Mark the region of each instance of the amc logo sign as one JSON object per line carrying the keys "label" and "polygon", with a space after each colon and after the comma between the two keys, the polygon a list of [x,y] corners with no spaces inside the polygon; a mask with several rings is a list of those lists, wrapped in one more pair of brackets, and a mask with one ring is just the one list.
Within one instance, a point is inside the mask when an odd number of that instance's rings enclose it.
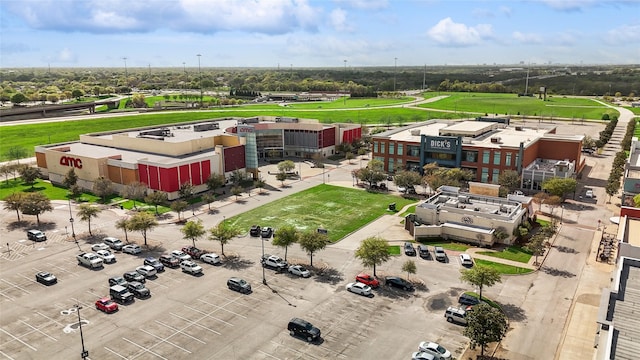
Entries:
{"label": "amc logo sign", "polygon": [[60,158],[60,165],[66,166],[70,166],[74,167],[78,169],[82,169],[83,165],[82,164],[82,160],[78,158],[74,158],[66,156],[64,156]]}

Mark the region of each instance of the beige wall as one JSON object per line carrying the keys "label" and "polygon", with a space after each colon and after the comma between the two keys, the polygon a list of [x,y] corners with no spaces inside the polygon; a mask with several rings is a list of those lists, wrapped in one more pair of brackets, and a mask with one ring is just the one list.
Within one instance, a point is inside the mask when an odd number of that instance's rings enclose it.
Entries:
{"label": "beige wall", "polygon": [[[48,166],[48,170],[49,174],[56,174],[65,175],[71,168],[75,168],[75,172],[79,179],[91,181],[101,176],[108,176],[106,166],[107,158],[99,158],[97,159],[84,156],[71,154],[65,152],[53,151],[49,150],[45,152],[46,163]],[[62,165],[60,163],[60,159],[66,156],[71,158],[80,159],[82,162],[82,168],[76,168],[72,166]]]}

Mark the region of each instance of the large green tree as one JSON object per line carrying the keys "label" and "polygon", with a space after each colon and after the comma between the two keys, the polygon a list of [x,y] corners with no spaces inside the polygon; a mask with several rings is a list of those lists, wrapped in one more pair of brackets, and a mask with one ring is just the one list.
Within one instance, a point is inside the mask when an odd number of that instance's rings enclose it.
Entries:
{"label": "large green tree", "polygon": [[38,192],[32,192],[25,195],[20,209],[24,215],[34,215],[36,216],[38,227],[40,224],[39,219],[39,215],[45,212],[49,211],[53,211],[50,199],[42,193]]}
{"label": "large green tree", "polygon": [[92,218],[97,218],[101,210],[99,207],[84,203],[79,205],[78,212],[77,214],[81,221],[86,221],[88,224],[89,235],[92,236],[91,226],[91,222]]}
{"label": "large green tree", "polygon": [[148,204],[153,205],[155,209],[155,214],[158,215],[158,206],[165,206],[169,203],[167,193],[158,191],[155,191],[145,196],[144,201]]}
{"label": "large green tree", "polygon": [[298,242],[299,237],[299,233],[297,229],[291,225],[286,225],[279,228],[275,231],[272,243],[274,246],[283,247],[285,248],[285,255],[284,259],[287,259],[288,246]]}
{"label": "large green tree", "polygon": [[106,202],[106,198],[113,193],[113,183],[111,180],[104,177],[98,177],[94,182],[93,188],[93,192],[100,197],[102,202]]}
{"label": "large green tree", "polygon": [[409,279],[410,274],[415,274],[417,270],[417,269],[415,261],[411,260],[407,260],[403,263],[402,267],[402,271],[407,273],[408,277],[406,278]]}
{"label": "large green tree", "polygon": [[277,165],[279,171],[282,172],[286,173],[292,171],[295,167],[295,163],[291,160],[286,160],[279,162]]}
{"label": "large green tree", "polygon": [[387,176],[384,170],[384,164],[381,160],[374,159],[370,160],[366,167],[359,170],[357,174],[359,180],[369,183],[370,187],[379,182],[385,180]]}
{"label": "large green tree", "polygon": [[188,221],[180,230],[182,233],[184,238],[192,240],[193,245],[195,248],[195,241],[199,239],[207,233],[202,223],[199,219],[198,221]]}
{"label": "large green tree", "polygon": [[29,166],[23,166],[20,171],[20,174],[24,183],[25,183],[31,186],[32,190],[37,179],[42,177],[42,175],[39,169],[35,167]]}
{"label": "large green tree", "polygon": [[313,266],[313,255],[319,251],[325,248],[329,242],[327,235],[311,230],[309,230],[301,233],[298,241],[301,248],[307,252],[310,256],[310,265]]}
{"label": "large green tree", "polygon": [[376,276],[376,266],[380,265],[389,260],[390,259],[389,248],[389,244],[385,239],[375,236],[364,239],[356,250],[355,253],[355,257],[361,260],[361,261],[364,266],[373,268],[373,276]]}
{"label": "large green tree", "polygon": [[563,178],[556,177],[545,180],[542,184],[542,189],[553,195],[560,196],[558,197],[564,198],[566,193],[573,192],[576,190],[577,185],[577,181],[572,178]]}
{"label": "large green tree", "polygon": [[187,202],[183,200],[176,200],[172,202],[170,206],[172,210],[176,212],[178,215],[178,222],[182,221],[181,220],[181,213],[185,211],[188,207],[189,206]]}
{"label": "large green tree", "polygon": [[405,193],[411,186],[420,185],[422,181],[422,176],[418,173],[414,171],[403,170],[398,172],[394,176],[394,182],[398,187],[402,187],[406,189]]}
{"label": "large green tree", "polygon": [[492,286],[497,283],[501,282],[501,276],[499,272],[495,269],[491,267],[482,265],[476,265],[469,269],[462,269],[460,279],[461,281],[466,282],[479,288],[479,296],[482,300],[482,291],[484,286]]}
{"label": "large green tree", "polygon": [[500,173],[498,179],[498,184],[501,186],[500,191],[500,195],[504,196],[509,193],[511,193],[516,189],[520,188],[520,184],[521,178],[517,171],[511,170],[505,170]]}
{"label": "large green tree", "polygon": [[216,190],[221,187],[225,184],[226,180],[224,176],[219,174],[211,174],[207,180],[206,182],[207,188],[211,191],[215,193]]}
{"label": "large green tree", "polygon": [[147,246],[147,233],[155,228],[158,224],[158,223],[153,215],[143,211],[141,212],[136,212],[129,220],[129,226],[130,230],[135,231],[140,231],[143,237],[144,241],[144,245]]}
{"label": "large green tree", "polygon": [[223,221],[217,225],[209,229],[210,234],[209,239],[211,240],[220,242],[221,246],[221,255],[225,256],[224,251],[224,245],[226,244],[236,236],[240,235],[241,231],[231,223]]}
{"label": "large green tree", "polygon": [[524,249],[530,252],[534,255],[535,259],[535,264],[538,265],[538,257],[544,254],[545,247],[544,243],[546,239],[545,235],[540,232],[533,236],[532,236],[528,243],[524,247]]}
{"label": "large green tree", "polygon": [[504,338],[508,329],[508,325],[506,317],[502,311],[487,304],[481,303],[475,307],[473,311],[469,311],[466,316],[467,320],[467,327],[463,330],[463,334],[471,340],[472,345],[481,345],[481,356],[484,356],[484,350],[486,345],[493,342],[498,342]]}
{"label": "large green tree", "polygon": [[74,168],[70,168],[68,172],[66,174],[62,182],[63,186],[64,186],[68,189],[77,184],[78,178]]}
{"label": "large green tree", "polygon": [[126,185],[123,190],[121,195],[126,198],[133,200],[133,204],[134,210],[136,207],[136,201],[142,201],[146,195],[148,189],[147,185],[137,181],[135,181]]}
{"label": "large green tree", "polygon": [[3,199],[4,203],[3,207],[5,210],[16,211],[17,219],[20,222],[20,210],[25,199],[25,193],[16,193],[14,192]]}

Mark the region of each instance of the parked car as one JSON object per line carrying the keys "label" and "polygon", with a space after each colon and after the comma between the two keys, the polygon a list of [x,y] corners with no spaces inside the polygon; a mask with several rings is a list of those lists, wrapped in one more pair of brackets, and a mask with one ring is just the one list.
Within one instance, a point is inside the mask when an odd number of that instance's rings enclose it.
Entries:
{"label": "parked car", "polygon": [[593,190],[587,190],[585,193],[585,198],[594,198],[594,194]]}
{"label": "parked car", "polygon": [[128,271],[123,274],[123,278],[127,281],[130,282],[135,281],[139,282],[144,283],[146,282],[146,278],[141,274],[136,271]]}
{"label": "parked car", "polygon": [[159,261],[165,266],[167,267],[174,268],[179,267],[180,263],[180,260],[174,257],[170,254],[164,254],[159,257]]}
{"label": "parked car", "polygon": [[150,291],[148,288],[146,288],[144,284],[139,282],[132,282],[128,283],[127,288],[135,297],[140,298],[147,298],[151,296]]}
{"label": "parked car", "polygon": [[253,225],[250,230],[250,236],[254,237],[258,237],[261,236],[261,227],[258,225]]}
{"label": "parked car", "polygon": [[434,249],[435,256],[436,260],[443,262],[446,261],[447,256],[443,248],[439,246],[435,246]]}
{"label": "parked car", "polygon": [[470,295],[464,293],[462,294],[461,294],[458,300],[459,304],[467,306],[472,306],[477,305],[481,302],[480,299]]}
{"label": "parked car", "polygon": [[114,255],[108,250],[97,250],[96,253],[96,255],[102,259],[104,263],[112,263],[116,262],[116,260],[115,255]]}
{"label": "parked car", "polygon": [[180,266],[183,272],[185,272],[189,273],[193,275],[197,274],[201,274],[203,271],[202,267],[201,267],[192,261],[190,260],[186,260],[181,262]]}
{"label": "parked car", "polygon": [[189,255],[193,259],[199,259],[201,255],[205,254],[205,251],[201,250],[194,246],[186,246],[181,249],[184,253],[185,253]]}
{"label": "parked car", "polygon": [[128,284],[127,280],[124,277],[120,276],[115,276],[108,279],[109,286],[120,285],[126,287]]}
{"label": "parked car", "polygon": [[415,289],[413,285],[409,282],[399,277],[395,277],[391,276],[385,278],[385,284],[388,286],[397,288],[402,289],[406,291],[414,291]]}
{"label": "parked car", "polygon": [[371,287],[371,288],[375,288],[379,287],[380,283],[376,278],[368,274],[364,273],[360,273],[355,277],[355,281],[358,282],[365,284]]}
{"label": "parked car", "polygon": [[221,260],[220,256],[214,253],[208,253],[200,256],[200,260],[203,262],[210,264],[215,265],[221,264]]}
{"label": "parked car", "polygon": [[310,277],[311,275],[310,271],[301,265],[292,265],[288,267],[288,272],[291,274],[305,278]]}
{"label": "parked car", "polygon": [[467,322],[466,317],[466,311],[463,309],[455,307],[448,307],[445,312],[445,315],[444,315],[448,322],[454,322],[466,325]]}
{"label": "parked car", "polygon": [[289,322],[287,328],[291,336],[297,336],[305,339],[309,342],[313,341],[320,338],[321,332],[318,328],[314,326],[309,322],[305,320],[297,318],[292,318]]}
{"label": "parked car", "polygon": [[122,304],[134,301],[134,296],[126,287],[119,285],[115,285],[110,287],[110,295],[113,300]]}
{"label": "parked car", "polygon": [[37,242],[46,241],[47,239],[46,234],[41,231],[36,229],[32,229],[27,231],[27,238],[30,240]]}
{"label": "parked car", "polygon": [[106,297],[98,299],[95,303],[95,305],[96,309],[102,311],[106,313],[112,313],[116,311],[118,311],[118,305],[111,299],[107,297]]}
{"label": "parked car", "polygon": [[372,294],[372,288],[367,285],[359,282],[355,282],[353,283],[348,283],[346,286],[347,291],[364,296],[370,297],[374,294]]}
{"label": "parked car", "polygon": [[421,258],[426,259],[431,259],[431,255],[428,249],[428,246],[423,244],[419,244],[421,245],[418,245],[418,253]]}
{"label": "parked car", "polygon": [[43,272],[38,272],[35,277],[36,277],[36,281],[40,283],[48,286],[57,283],[57,278],[52,274],[48,272],[42,271]]}
{"label": "parked car", "polygon": [[190,255],[187,254],[182,251],[178,250],[175,250],[171,252],[171,256],[179,260],[180,262],[190,260],[192,259]]}
{"label": "parked car", "polygon": [[107,244],[111,249],[119,251],[122,250],[122,249],[124,245],[121,240],[118,239],[114,237],[107,237],[103,239],[103,243]]}
{"label": "parked car", "polygon": [[231,277],[233,278],[228,279],[227,284],[228,288],[232,290],[247,294],[251,292],[251,285],[248,283],[243,279],[235,277]]}
{"label": "parked car", "polygon": [[418,352],[426,352],[434,355],[437,359],[442,360],[451,360],[451,352],[437,343],[428,341],[424,341],[419,344]]}
{"label": "parked car", "polygon": [[410,242],[405,242],[404,245],[404,249],[405,255],[410,256],[415,256],[416,254],[415,248],[414,248],[412,243]]}
{"label": "parked car", "polygon": [[162,262],[157,259],[153,257],[147,257],[146,259],[145,257],[143,264],[151,266],[155,268],[157,272],[161,272],[164,271],[164,266]]}
{"label": "parked car", "polygon": [[433,354],[425,352],[414,352],[412,355],[412,360],[436,360],[436,358]]}
{"label": "parked car", "polygon": [[264,238],[271,238],[273,234],[273,229],[270,227],[264,227],[266,228],[262,228],[261,233],[261,237]]}
{"label": "parked car", "polygon": [[273,269],[277,271],[285,271],[288,267],[288,263],[281,258],[275,255],[273,255],[265,254],[263,258],[261,258],[261,263],[263,267],[265,267]]}
{"label": "parked car", "polygon": [[111,248],[106,244],[102,243],[96,243],[98,244],[93,244],[91,247],[92,251],[96,252],[99,250],[107,250]]}
{"label": "parked car", "polygon": [[141,253],[141,251],[142,251],[140,246],[136,244],[130,244],[122,246],[122,252],[135,255]]}
{"label": "parked car", "polygon": [[157,273],[156,269],[152,266],[148,265],[141,265],[143,266],[138,266],[135,270],[146,278],[148,278],[155,277]]}
{"label": "parked car", "polygon": [[473,261],[470,255],[465,253],[463,253],[459,255],[460,261],[462,266],[471,267],[474,265]]}

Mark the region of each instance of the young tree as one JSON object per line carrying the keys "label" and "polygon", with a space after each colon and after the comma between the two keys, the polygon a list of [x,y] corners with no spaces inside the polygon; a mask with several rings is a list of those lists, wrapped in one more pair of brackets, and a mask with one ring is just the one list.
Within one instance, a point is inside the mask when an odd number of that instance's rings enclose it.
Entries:
{"label": "young tree", "polygon": [[125,235],[125,240],[128,244],[128,233],[131,229],[130,221],[126,218],[122,218],[118,220],[117,220],[115,224],[115,228],[123,230],[123,231]]}
{"label": "young tree", "polygon": [[220,242],[221,246],[221,254],[225,257],[224,250],[224,245],[228,243],[232,239],[237,236],[242,232],[239,229],[228,222],[222,221],[216,226],[209,229],[210,234],[209,239]]}
{"label": "young tree", "polygon": [[143,237],[144,241],[144,245],[147,246],[147,232],[153,230],[158,224],[154,216],[146,212],[137,212],[129,219],[130,231],[140,231]]}
{"label": "young tree", "polygon": [[198,221],[188,221],[180,230],[183,234],[185,239],[191,239],[195,248],[195,241],[199,239],[207,233],[202,223],[199,219]]}
{"label": "young tree", "polygon": [[266,185],[266,182],[260,177],[254,181],[254,186],[259,189],[259,193],[262,194],[263,190],[263,189]]}
{"label": "young tree", "polygon": [[506,193],[502,196],[512,192],[520,187],[520,176],[517,171],[511,170],[505,170],[500,173],[498,179],[498,183],[504,190],[500,192]]}
{"label": "young tree", "polygon": [[370,237],[363,240],[355,252],[355,257],[361,260],[362,264],[367,267],[373,267],[373,276],[376,277],[376,267],[389,260],[390,256],[388,249],[389,245],[387,241],[380,237]]}
{"label": "young tree", "polygon": [[461,272],[460,280],[479,287],[479,296],[482,300],[482,290],[484,286],[492,286],[497,283],[501,282],[501,277],[500,273],[496,270],[494,268],[482,265],[476,265],[469,269],[463,269],[459,272]]}
{"label": "young tree", "polygon": [[280,172],[276,174],[276,179],[279,181],[281,181],[281,187],[284,187],[284,182],[287,178],[287,174],[283,172]]}
{"label": "young tree", "polygon": [[20,172],[23,182],[31,186],[32,190],[37,179],[42,177],[42,175],[39,169],[34,167],[29,166],[25,166],[21,168]]}
{"label": "young tree", "polygon": [[351,152],[346,152],[345,155],[345,159],[349,161],[347,162],[350,164],[352,164],[352,161],[355,157],[353,153]]}
{"label": "young tree", "polygon": [[316,231],[310,230],[300,234],[299,241],[300,247],[307,252],[310,256],[310,265],[313,266],[313,254],[325,248],[329,242],[327,235],[318,232]]}
{"label": "young tree", "polygon": [[206,182],[207,188],[211,191],[215,193],[216,190],[224,185],[226,180],[224,176],[220,174],[211,174],[207,180]]}
{"label": "young tree", "polygon": [[238,200],[238,197],[243,193],[244,189],[239,185],[236,185],[232,187],[230,191],[232,192],[230,193],[236,197],[236,200]]}
{"label": "young tree", "polygon": [[8,184],[9,184],[9,180],[8,178],[13,172],[9,164],[4,164],[0,165],[0,175],[4,176],[5,178],[5,183]]}
{"label": "young tree", "polygon": [[140,182],[135,181],[130,183],[125,186],[122,192],[122,196],[129,199],[133,200],[133,206],[136,210],[136,201],[140,201],[144,198],[147,193],[147,185]]}
{"label": "young tree", "polygon": [[63,186],[64,186],[68,189],[71,189],[71,187],[77,184],[78,178],[74,168],[71,168],[66,174],[62,182]]}
{"label": "young tree", "polygon": [[467,327],[463,330],[463,334],[471,340],[472,345],[481,345],[481,356],[484,356],[484,349],[486,345],[492,342],[497,342],[503,339],[508,329],[508,325],[506,317],[502,311],[487,304],[481,303],[471,311],[467,313]]}
{"label": "young tree", "polygon": [[177,212],[178,216],[178,220],[180,223],[181,219],[181,212],[185,211],[187,209],[188,205],[187,201],[181,200],[177,200],[173,202],[172,202],[170,207],[173,211]]}
{"label": "young tree", "polygon": [[291,160],[287,160],[279,162],[277,166],[279,171],[282,172],[286,173],[292,171],[295,167],[295,163]]}
{"label": "young tree", "polygon": [[384,171],[384,165],[381,160],[374,159],[370,160],[366,167],[361,169],[358,173],[359,177],[361,181],[369,183],[370,188],[373,184],[384,180],[387,176]]}
{"label": "young tree", "polygon": [[78,216],[81,221],[86,221],[88,224],[88,228],[90,236],[92,236],[91,225],[91,218],[97,218],[99,213],[101,212],[101,208],[94,206],[89,205],[91,204],[80,204],[78,211]]}
{"label": "young tree", "polygon": [[69,187],[69,191],[68,195],[70,198],[75,200],[76,199],[82,195],[83,191],[83,190],[78,184],[74,184]]}
{"label": "young tree", "polygon": [[184,182],[180,187],[178,193],[179,191],[180,198],[188,202],[193,197],[194,193],[194,189],[193,185],[187,182]]}
{"label": "young tree", "polygon": [[272,244],[276,246],[283,247],[285,248],[285,255],[284,259],[287,259],[288,246],[298,242],[299,237],[299,233],[297,229],[293,226],[289,225],[285,225],[277,230],[274,234]]}
{"label": "young tree", "polygon": [[11,146],[6,152],[6,157],[10,160],[19,160],[27,157],[29,153],[26,149],[20,146]]}
{"label": "young tree", "polygon": [[202,199],[208,206],[208,210],[210,213],[211,209],[211,203],[215,201],[216,195],[215,193],[207,193],[202,195]]}
{"label": "young tree", "polygon": [[94,182],[93,188],[93,192],[100,197],[102,202],[106,202],[106,198],[113,193],[113,184],[111,180],[103,177],[98,177]]}
{"label": "young tree", "polygon": [[45,195],[39,192],[33,192],[24,196],[24,198],[20,208],[21,212],[25,215],[34,215],[36,216],[38,227],[40,224],[39,219],[39,215],[47,211],[52,211],[53,209],[50,199]]}
{"label": "young tree", "polygon": [[545,247],[544,242],[546,238],[543,233],[538,233],[532,237],[528,243],[524,247],[524,249],[530,252],[534,255],[535,259],[535,264],[538,265],[538,257],[544,254]]}
{"label": "young tree", "polygon": [[12,193],[3,199],[4,203],[4,209],[11,211],[11,210],[16,211],[17,221],[20,221],[20,210],[25,199],[25,193]]}
{"label": "young tree", "polygon": [[164,192],[155,191],[145,196],[144,201],[148,204],[153,205],[155,209],[155,214],[158,215],[158,206],[167,206],[169,202],[167,194]]}
{"label": "young tree", "polygon": [[545,180],[542,184],[542,189],[553,195],[555,195],[563,198],[566,193],[575,191],[577,186],[577,180],[570,178],[561,178],[556,177]]}
{"label": "young tree", "polygon": [[403,170],[397,172],[394,177],[394,183],[399,187],[403,187],[406,189],[405,192],[412,186],[419,185],[422,180],[422,176],[418,173],[414,171]]}
{"label": "young tree", "polygon": [[533,197],[533,201],[539,204],[539,209],[541,212],[541,207],[544,202],[545,204],[546,199],[550,196],[545,192],[537,192]]}
{"label": "young tree", "polygon": [[415,262],[412,260],[408,260],[404,262],[402,266],[402,270],[403,272],[407,272],[408,276],[407,279],[409,279],[410,275],[411,274],[415,274],[417,270],[417,268]]}

